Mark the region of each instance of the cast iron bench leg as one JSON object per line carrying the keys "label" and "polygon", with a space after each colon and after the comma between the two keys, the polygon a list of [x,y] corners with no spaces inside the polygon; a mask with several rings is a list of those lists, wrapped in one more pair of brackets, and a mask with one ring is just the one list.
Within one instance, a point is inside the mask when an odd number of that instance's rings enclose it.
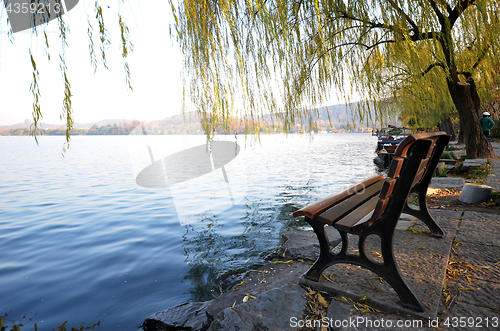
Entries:
{"label": "cast iron bench leg", "polygon": [[315,219],[311,219],[307,217],[305,219],[312,227],[317,236],[319,242],[320,248],[320,253],[318,258],[312,267],[310,268],[305,276],[306,278],[314,281],[318,281],[321,274],[323,270],[327,267],[332,264],[332,256],[330,253],[330,244],[329,239],[326,233],[324,228],[325,224],[319,222]]}
{"label": "cast iron bench leg", "polygon": [[431,236],[440,238],[444,237],[444,232],[441,227],[437,224],[430,214],[427,206],[426,199],[426,192],[422,192],[422,189],[418,193],[419,205],[418,209],[414,209],[410,208],[406,202],[402,213],[406,213],[416,217],[423,221],[427,226],[431,232]]}

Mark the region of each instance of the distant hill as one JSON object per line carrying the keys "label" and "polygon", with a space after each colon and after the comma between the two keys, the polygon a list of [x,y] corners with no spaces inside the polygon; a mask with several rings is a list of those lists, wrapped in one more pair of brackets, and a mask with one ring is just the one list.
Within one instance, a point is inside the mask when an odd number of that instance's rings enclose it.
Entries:
{"label": "distant hill", "polygon": [[[146,134],[202,134],[203,130],[201,127],[199,118],[194,112],[176,115],[162,119],[145,122],[141,122],[136,120],[120,119],[107,119],[94,122],[84,123],[74,123],[74,134],[128,134],[135,128],[142,123],[142,128]],[[328,132],[338,132],[367,131],[373,124],[367,125],[366,120],[362,123],[358,120],[357,111],[358,103],[354,103],[349,105],[344,104],[340,104],[323,107],[311,112],[310,119],[306,116],[299,125],[289,128],[289,133],[298,132],[303,132],[305,127],[308,127],[309,120],[314,122],[311,128],[315,131]],[[22,123],[6,126],[0,126],[0,135],[28,135],[31,121],[27,119]],[[277,119],[268,115],[264,115],[256,125],[259,127],[260,132],[281,132],[281,125]],[[53,135],[60,135],[65,134],[65,124],[57,124],[41,123],[40,128],[44,130],[44,134]],[[244,127],[236,121],[230,120],[233,126],[231,130],[243,133]],[[220,128],[221,132],[217,129],[218,134],[224,132],[225,128]]]}
{"label": "distant hill", "polygon": [[[121,123],[119,122],[126,123],[131,123],[133,120],[121,119],[106,119],[95,122],[85,123],[74,123],[74,129],[88,129],[95,125],[99,127],[107,125],[111,125]],[[10,129],[25,128],[29,128],[32,122],[29,120],[25,120],[24,122],[6,126],[0,126],[0,129]],[[45,129],[57,129],[65,126],[65,124],[51,124],[43,122],[39,124],[40,128]]]}

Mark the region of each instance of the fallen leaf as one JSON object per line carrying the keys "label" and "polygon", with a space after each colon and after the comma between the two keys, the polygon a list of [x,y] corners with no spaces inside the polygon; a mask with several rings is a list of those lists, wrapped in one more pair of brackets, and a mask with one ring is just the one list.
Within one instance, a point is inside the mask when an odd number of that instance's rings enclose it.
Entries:
{"label": "fallen leaf", "polygon": [[378,279],[382,284],[386,284],[387,282],[381,277],[372,277],[372,279]]}
{"label": "fallen leaf", "polygon": [[319,292],[317,295],[317,297],[319,302],[324,308],[328,308],[329,304]]}
{"label": "fallen leaf", "polygon": [[283,261],[277,260],[279,261],[274,261],[273,264],[285,263],[284,264],[290,263],[294,260]]}

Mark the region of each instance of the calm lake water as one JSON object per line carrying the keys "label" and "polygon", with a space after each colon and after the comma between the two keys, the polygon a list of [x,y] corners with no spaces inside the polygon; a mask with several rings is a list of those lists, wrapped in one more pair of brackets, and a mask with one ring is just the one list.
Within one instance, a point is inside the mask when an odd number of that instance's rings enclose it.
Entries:
{"label": "calm lake water", "polygon": [[219,276],[261,265],[264,257],[278,248],[282,232],[307,227],[290,216],[296,209],[376,173],[374,162],[376,139],[369,134],[324,134],[313,137],[292,135],[285,137],[280,135],[262,136],[260,143],[247,141],[244,137],[222,136],[216,139],[238,142],[240,149],[239,154],[225,166],[224,173],[219,169],[185,182],[164,188],[145,188],[136,184],[136,176],[152,162],[188,148],[205,143],[205,136],[76,136],[72,138],[70,151],[61,157],[63,137],[40,137],[38,147],[32,137],[0,137],[0,314],[9,313],[9,318],[18,320],[25,314],[26,331],[36,322],[39,330],[51,330],[67,320],[67,326],[91,325],[100,321],[101,325],[97,330],[137,330],[146,316],[183,302],[208,300],[220,295]]}

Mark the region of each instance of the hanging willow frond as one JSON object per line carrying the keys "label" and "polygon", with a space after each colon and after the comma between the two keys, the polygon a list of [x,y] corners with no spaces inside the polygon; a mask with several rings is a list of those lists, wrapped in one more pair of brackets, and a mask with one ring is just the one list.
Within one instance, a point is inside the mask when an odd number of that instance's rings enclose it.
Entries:
{"label": "hanging willow frond", "polygon": [[500,61],[498,55],[500,43],[500,2],[493,0],[430,1],[410,0],[361,0],[357,1],[331,0],[204,0],[200,1],[170,0],[174,19],[172,27],[184,55],[185,88],[201,116],[209,119],[223,118],[229,114],[239,114],[244,118],[257,121],[262,114],[270,114],[282,123],[285,130],[297,122],[307,123],[313,109],[335,96],[348,100],[359,97],[360,101],[350,114],[360,120],[371,122],[387,120],[387,116],[421,118],[419,122],[431,122],[455,112],[455,106],[448,90],[448,83],[459,81],[458,72],[469,72],[481,86],[479,90],[483,98],[487,95],[488,75],[494,70],[499,75]]}

